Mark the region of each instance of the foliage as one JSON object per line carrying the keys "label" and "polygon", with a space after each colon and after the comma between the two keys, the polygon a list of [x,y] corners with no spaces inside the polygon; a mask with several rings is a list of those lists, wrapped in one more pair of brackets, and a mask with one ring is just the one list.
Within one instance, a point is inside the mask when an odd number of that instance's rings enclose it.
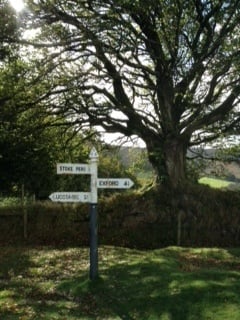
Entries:
{"label": "foliage", "polygon": [[0,200],[0,205],[1,209],[3,207],[12,207],[21,205],[21,199],[16,197],[1,197]]}
{"label": "foliage", "polygon": [[34,318],[47,320],[54,319],[58,320],[95,319],[168,319],[180,320],[191,319],[215,319],[220,320],[231,319],[236,320],[240,318],[239,306],[240,290],[239,279],[240,249],[229,249],[207,248],[191,249],[172,247],[148,252],[105,246],[99,248],[99,266],[100,278],[93,282],[88,281],[89,257],[87,248],[76,248],[56,249],[48,247],[8,247],[1,247],[0,254],[1,263],[0,268],[0,319],[29,320]]}
{"label": "foliage", "polygon": [[[121,152],[119,148],[120,147],[104,145],[99,146],[99,155],[98,178],[127,178],[131,179],[134,183],[133,189],[137,189],[139,186],[139,182],[136,172],[135,174],[129,170],[129,166],[123,160],[120,154]],[[99,189],[99,195],[107,195],[111,196],[115,191],[122,192],[126,192],[126,190],[119,190],[121,189],[115,190]]]}
{"label": "foliage", "polygon": [[82,0],[77,3],[57,0],[53,1],[45,0],[38,2],[28,0],[29,10],[25,17],[25,27],[31,29],[35,27],[39,31],[34,39],[22,39],[22,44],[34,45],[38,53],[35,57],[35,64],[48,90],[45,96],[45,106],[54,113],[60,114],[68,118],[73,125],[102,127],[108,132],[118,132],[126,136],[139,136],[146,144],[149,158],[161,181],[169,182],[174,188],[186,180],[186,153],[189,146],[213,140],[223,134],[233,131],[239,121],[239,112],[238,108],[240,88],[239,79],[239,0],[229,1],[175,1],[142,1]]}
{"label": "foliage", "polygon": [[234,161],[239,162],[240,158],[240,147],[238,143],[236,143],[236,144],[228,146],[219,150],[219,156],[227,161]]}
{"label": "foliage", "polygon": [[[0,175],[1,193],[8,194],[20,195],[23,185],[26,194],[33,194],[38,198],[47,198],[52,191],[74,191],[76,190],[89,191],[90,180],[89,176],[65,176],[57,177],[56,172],[56,162],[85,163],[89,162],[89,153],[93,144],[104,152],[104,146],[100,144],[99,140],[94,130],[69,126],[68,120],[59,115],[53,115],[46,110],[43,102],[41,105],[41,99],[38,94],[44,95],[46,90],[44,83],[38,82],[40,76],[32,74],[32,65],[20,59],[16,59],[10,62],[5,62],[0,69],[0,98],[1,102],[0,119]],[[105,156],[101,155],[99,170],[100,174],[106,177],[134,177],[128,173],[113,153]],[[34,85],[36,81],[39,85]],[[33,107],[36,103],[37,107]]]}
{"label": "foliage", "polygon": [[[44,94],[46,87],[41,83],[35,85],[38,81],[38,76],[31,74],[32,70],[32,66],[19,58],[2,64],[0,71],[0,101],[1,105],[0,116],[0,173],[1,192],[12,194],[19,195],[23,184],[26,193],[34,194],[38,198],[44,198],[49,195],[50,190],[68,186],[70,187],[78,182],[68,181],[66,177],[58,181],[56,177],[56,161],[64,162],[85,159],[89,148],[83,141],[88,137],[89,145],[92,141],[95,132],[90,130],[79,133],[78,128],[69,128],[68,122],[60,116],[54,116],[48,113],[40,104],[39,94]],[[33,108],[38,99],[37,108]]]}
{"label": "foliage", "polygon": [[17,18],[13,9],[10,4],[8,0],[1,0],[0,7],[0,14],[1,18],[0,23],[0,28],[1,32],[0,37],[0,61],[10,59],[14,56],[14,52],[17,48],[16,49],[16,45],[12,44],[18,39],[19,34]]}
{"label": "foliage", "polygon": [[[141,181],[143,185],[148,183],[148,182],[153,180],[154,173],[151,165],[149,162],[147,157],[147,153],[146,149],[138,148],[140,149],[136,148],[132,147],[133,148],[127,148],[128,156],[126,160],[125,161],[127,162],[128,166],[128,172],[137,177]],[[124,148],[122,152],[123,154],[124,152]],[[124,159],[121,160],[124,161]]]}
{"label": "foliage", "polygon": [[[235,191],[213,189],[202,185],[191,186],[184,189],[185,193],[169,191],[164,188],[160,190],[149,190],[143,193],[135,192],[116,193],[100,198],[98,203],[99,243],[141,249],[151,249],[177,244],[177,226],[180,215],[181,221],[181,242],[182,246],[235,247],[240,245],[240,219],[239,215],[240,195]],[[46,201],[33,203],[28,202],[24,210],[28,215],[28,240],[23,240],[23,206],[0,207],[0,243],[24,243],[40,245],[44,244],[53,245],[87,245],[89,241],[89,204],[59,204]]]}

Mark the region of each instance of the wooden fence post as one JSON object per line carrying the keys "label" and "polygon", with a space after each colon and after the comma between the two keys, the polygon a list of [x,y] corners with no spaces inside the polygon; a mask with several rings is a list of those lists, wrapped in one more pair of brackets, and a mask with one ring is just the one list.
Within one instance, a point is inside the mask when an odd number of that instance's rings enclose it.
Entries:
{"label": "wooden fence post", "polygon": [[27,237],[27,226],[28,220],[26,207],[25,203],[25,199],[24,184],[22,184],[21,189],[21,200],[23,216],[23,232],[24,238],[26,241]]}
{"label": "wooden fence post", "polygon": [[180,246],[181,245],[182,227],[182,220],[183,212],[181,209],[178,213],[178,218],[177,233],[177,246]]}

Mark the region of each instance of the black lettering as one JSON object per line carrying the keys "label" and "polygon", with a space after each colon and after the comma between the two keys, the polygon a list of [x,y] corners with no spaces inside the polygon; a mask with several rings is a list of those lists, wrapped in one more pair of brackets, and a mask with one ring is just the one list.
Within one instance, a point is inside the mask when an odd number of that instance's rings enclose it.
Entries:
{"label": "black lettering", "polygon": [[70,166],[60,166],[60,171],[65,172],[72,172],[72,167]]}
{"label": "black lettering", "polygon": [[84,167],[78,166],[77,168],[76,166],[76,171],[81,172],[86,172],[86,168]]}

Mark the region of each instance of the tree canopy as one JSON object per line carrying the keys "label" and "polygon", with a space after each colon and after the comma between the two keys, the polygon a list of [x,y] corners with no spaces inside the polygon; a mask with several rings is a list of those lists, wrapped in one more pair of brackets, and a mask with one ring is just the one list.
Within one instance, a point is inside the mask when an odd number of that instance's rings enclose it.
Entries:
{"label": "tree canopy", "polygon": [[146,144],[149,158],[160,178],[175,186],[185,181],[186,152],[189,147],[213,140],[221,135],[233,130],[240,120],[239,107],[240,81],[240,0],[214,0],[210,1],[200,0],[189,1],[181,0],[81,0],[77,1],[61,0],[28,0],[29,12],[25,14],[25,28],[38,30],[34,39],[22,38],[22,44],[34,45],[38,52],[35,58],[39,73],[48,85],[44,98],[47,109],[51,113],[65,116],[71,123],[80,127],[100,126],[108,132],[119,132],[126,136],[138,135]]}
{"label": "tree canopy", "polygon": [[10,57],[12,55],[12,51],[16,44],[16,40],[18,37],[18,30],[19,32],[17,18],[15,12],[7,0],[1,0],[0,7],[0,13],[1,17],[0,24],[0,28],[1,32],[0,37],[0,61]]}
{"label": "tree canopy", "polygon": [[86,146],[83,144],[84,138],[77,128],[69,127],[68,123],[65,118],[57,117],[49,114],[41,103],[41,96],[45,94],[46,88],[42,82],[38,82],[39,74],[37,77],[33,67],[16,56],[12,60],[4,59],[0,67],[0,178],[1,193],[19,193],[23,184],[27,194],[35,194],[36,198],[49,196],[50,190],[57,189],[66,181],[57,182],[55,165],[57,161],[74,160],[83,158],[86,154]]}

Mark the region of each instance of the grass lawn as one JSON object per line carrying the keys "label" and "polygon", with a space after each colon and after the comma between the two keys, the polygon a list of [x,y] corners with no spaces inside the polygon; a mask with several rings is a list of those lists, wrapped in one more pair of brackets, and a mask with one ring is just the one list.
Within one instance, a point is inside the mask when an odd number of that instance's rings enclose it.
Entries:
{"label": "grass lawn", "polygon": [[205,184],[208,185],[213,188],[228,188],[238,190],[240,190],[240,184],[225,180],[221,179],[205,177],[201,178],[200,177],[199,181],[201,184]]}
{"label": "grass lawn", "polygon": [[46,247],[30,248],[24,247],[0,247],[0,320],[60,320],[93,319],[119,319],[194,320],[212,319],[217,320],[240,320],[240,249],[192,249],[172,247],[150,251],[141,251],[104,246],[99,248],[99,268],[100,278],[92,282],[88,280],[89,261],[88,254],[88,248],[73,248],[57,249]]}

